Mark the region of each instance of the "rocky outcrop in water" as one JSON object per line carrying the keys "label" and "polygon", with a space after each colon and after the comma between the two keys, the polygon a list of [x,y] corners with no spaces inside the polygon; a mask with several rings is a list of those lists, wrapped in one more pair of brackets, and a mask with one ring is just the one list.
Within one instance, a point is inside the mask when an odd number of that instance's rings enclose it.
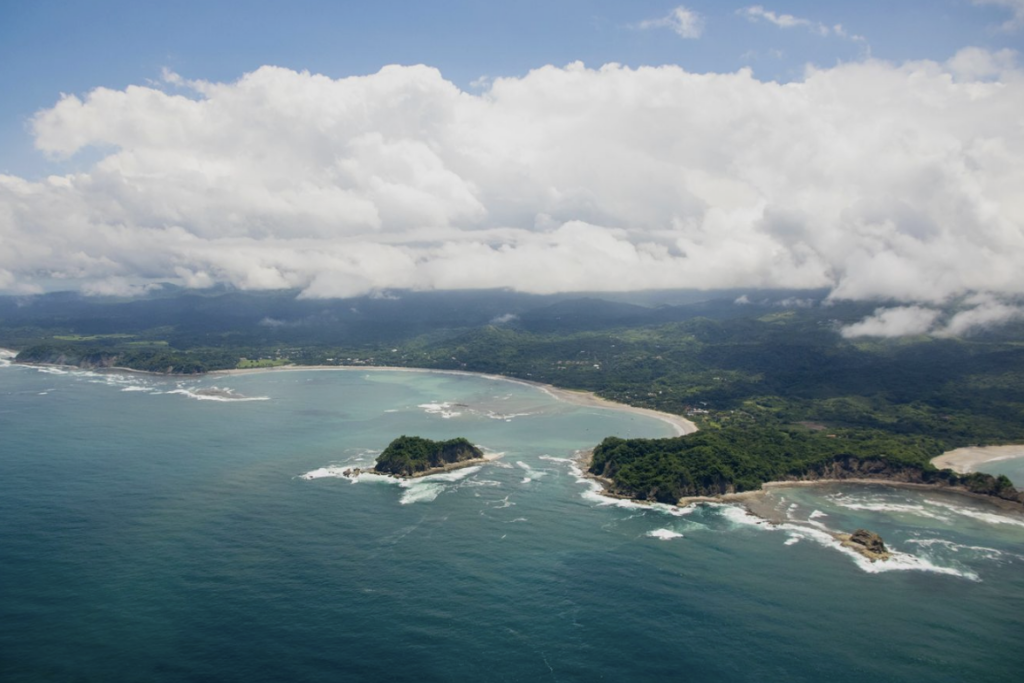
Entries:
{"label": "rocky outcrop in water", "polygon": [[862,529],[858,529],[851,534],[840,534],[836,537],[841,541],[842,545],[858,552],[873,562],[888,560],[891,555],[880,536],[876,533]]}

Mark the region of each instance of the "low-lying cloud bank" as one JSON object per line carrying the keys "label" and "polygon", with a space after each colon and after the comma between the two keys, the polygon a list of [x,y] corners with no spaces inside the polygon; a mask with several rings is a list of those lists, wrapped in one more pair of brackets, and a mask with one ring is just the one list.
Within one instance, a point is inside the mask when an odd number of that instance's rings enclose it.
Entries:
{"label": "low-lying cloud bank", "polygon": [[[1024,292],[1024,76],[1013,53],[965,49],[945,63],[868,61],[809,71],[801,82],[760,82],[749,72],[695,75],[680,68],[544,67],[519,78],[496,79],[482,95],[464,93],[432,68],[390,66],[371,76],[336,79],[266,66],[232,83],[191,82],[169,72],[160,86],[94,90],[83,98],[68,95],[31,121],[37,148],[64,158],[92,147],[106,154],[84,172],[35,181],[0,175],[0,291],[32,291],[53,280],[80,283],[94,294],[137,294],[149,281],[171,280],[198,288],[223,281],[244,289],[301,288],[305,297],[350,296],[386,288],[443,289],[508,287],[534,293],[682,288],[831,288],[833,298],[895,300],[914,304],[881,311],[847,334],[880,334],[891,330],[936,331],[933,306],[975,292],[989,298],[963,315],[1006,319],[998,301]],[[954,334],[960,324],[953,318],[942,329]]]}
{"label": "low-lying cloud bank", "polygon": [[1024,306],[1003,302],[989,295],[974,295],[969,297],[951,312],[929,307],[913,306],[882,307],[875,310],[874,314],[857,323],[841,328],[841,333],[845,338],[868,337],[883,337],[888,338],[929,334],[940,337],[958,337],[1024,318]]}

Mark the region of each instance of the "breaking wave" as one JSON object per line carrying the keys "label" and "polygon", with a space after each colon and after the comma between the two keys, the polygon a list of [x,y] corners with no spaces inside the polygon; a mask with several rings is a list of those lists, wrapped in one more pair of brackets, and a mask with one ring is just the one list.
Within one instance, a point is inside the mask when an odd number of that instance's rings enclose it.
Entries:
{"label": "breaking wave", "polygon": [[212,386],[211,387],[193,388],[180,387],[165,393],[183,395],[196,400],[206,401],[227,402],[240,402],[263,401],[271,400],[269,396],[248,397],[237,393],[232,389]]}
{"label": "breaking wave", "polygon": [[664,541],[668,541],[677,538],[683,537],[683,534],[671,530],[666,528],[661,528],[646,532],[646,536],[658,539]]}

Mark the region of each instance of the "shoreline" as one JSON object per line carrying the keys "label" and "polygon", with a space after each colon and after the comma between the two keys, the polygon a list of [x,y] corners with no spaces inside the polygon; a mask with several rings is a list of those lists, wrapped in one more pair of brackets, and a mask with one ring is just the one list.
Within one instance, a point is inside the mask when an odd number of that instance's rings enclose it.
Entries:
{"label": "shoreline", "polygon": [[[840,485],[859,485],[882,486],[940,493],[944,492],[981,501],[1005,511],[1024,514],[1024,508],[1022,504],[952,486],[881,479],[859,478],[841,479],[785,480],[766,482],[757,490],[706,496],[689,496],[681,498],[675,503],[675,507],[683,508],[705,503],[741,506],[757,517],[772,524],[779,524],[788,521],[779,517],[775,508],[767,504],[765,499],[775,489],[811,487],[824,487]],[[653,505],[654,501],[639,499],[611,492],[609,488],[615,482],[588,472],[592,451],[580,451],[575,461],[583,476],[600,484],[602,488],[600,495],[615,500],[629,500],[639,504]]]}
{"label": "shoreline", "polygon": [[605,399],[589,391],[565,389],[544,383],[496,374],[459,370],[394,366],[320,365],[286,365],[262,368],[241,368],[218,370],[194,374],[169,374],[117,366],[86,368],[78,366],[47,363],[19,363],[29,367],[45,367],[68,368],[98,372],[114,372],[133,373],[157,377],[192,379],[221,376],[225,377],[274,372],[321,371],[381,371],[423,373],[471,376],[514,383],[538,389],[559,401],[582,407],[614,410],[652,418],[667,424],[675,431],[675,437],[697,432],[698,428],[695,423],[681,416],[652,409],[638,407]]}
{"label": "shoreline", "polygon": [[940,469],[950,469],[960,474],[966,474],[978,471],[977,467],[988,463],[1017,458],[1024,458],[1024,445],[1016,444],[1014,445],[984,446],[973,446],[960,448],[948,451],[932,459],[931,464]]}
{"label": "shoreline", "polygon": [[267,368],[254,368],[219,370],[208,372],[205,376],[233,376],[268,372],[311,371],[392,371],[471,376],[514,383],[539,389],[557,400],[581,407],[615,410],[657,419],[671,426],[678,436],[695,432],[699,429],[693,422],[681,416],[651,409],[638,407],[605,399],[589,391],[564,389],[540,382],[501,375],[460,370],[390,366],[346,366],[320,365],[314,366],[287,365]]}
{"label": "shoreline", "polygon": [[379,472],[372,468],[368,469],[356,468],[347,469],[342,472],[342,476],[352,476],[357,478],[364,474],[369,474],[403,480],[412,480],[459,470],[474,466],[487,464],[499,459],[505,454],[497,453],[495,454],[486,454],[482,457],[447,464],[443,466],[431,468],[408,475],[402,475],[385,472]]}

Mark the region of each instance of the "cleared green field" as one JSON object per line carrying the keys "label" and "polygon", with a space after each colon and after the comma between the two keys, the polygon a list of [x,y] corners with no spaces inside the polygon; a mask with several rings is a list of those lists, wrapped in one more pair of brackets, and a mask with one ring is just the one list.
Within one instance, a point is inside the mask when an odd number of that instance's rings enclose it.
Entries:
{"label": "cleared green field", "polygon": [[105,334],[84,336],[71,334],[73,335],[54,335],[52,339],[63,341],[94,341],[106,339],[127,339],[134,338],[136,335],[126,334]]}
{"label": "cleared green field", "polygon": [[253,360],[245,358],[240,358],[236,367],[239,369],[263,368],[280,366],[288,364],[290,361],[286,359],[263,359]]}

